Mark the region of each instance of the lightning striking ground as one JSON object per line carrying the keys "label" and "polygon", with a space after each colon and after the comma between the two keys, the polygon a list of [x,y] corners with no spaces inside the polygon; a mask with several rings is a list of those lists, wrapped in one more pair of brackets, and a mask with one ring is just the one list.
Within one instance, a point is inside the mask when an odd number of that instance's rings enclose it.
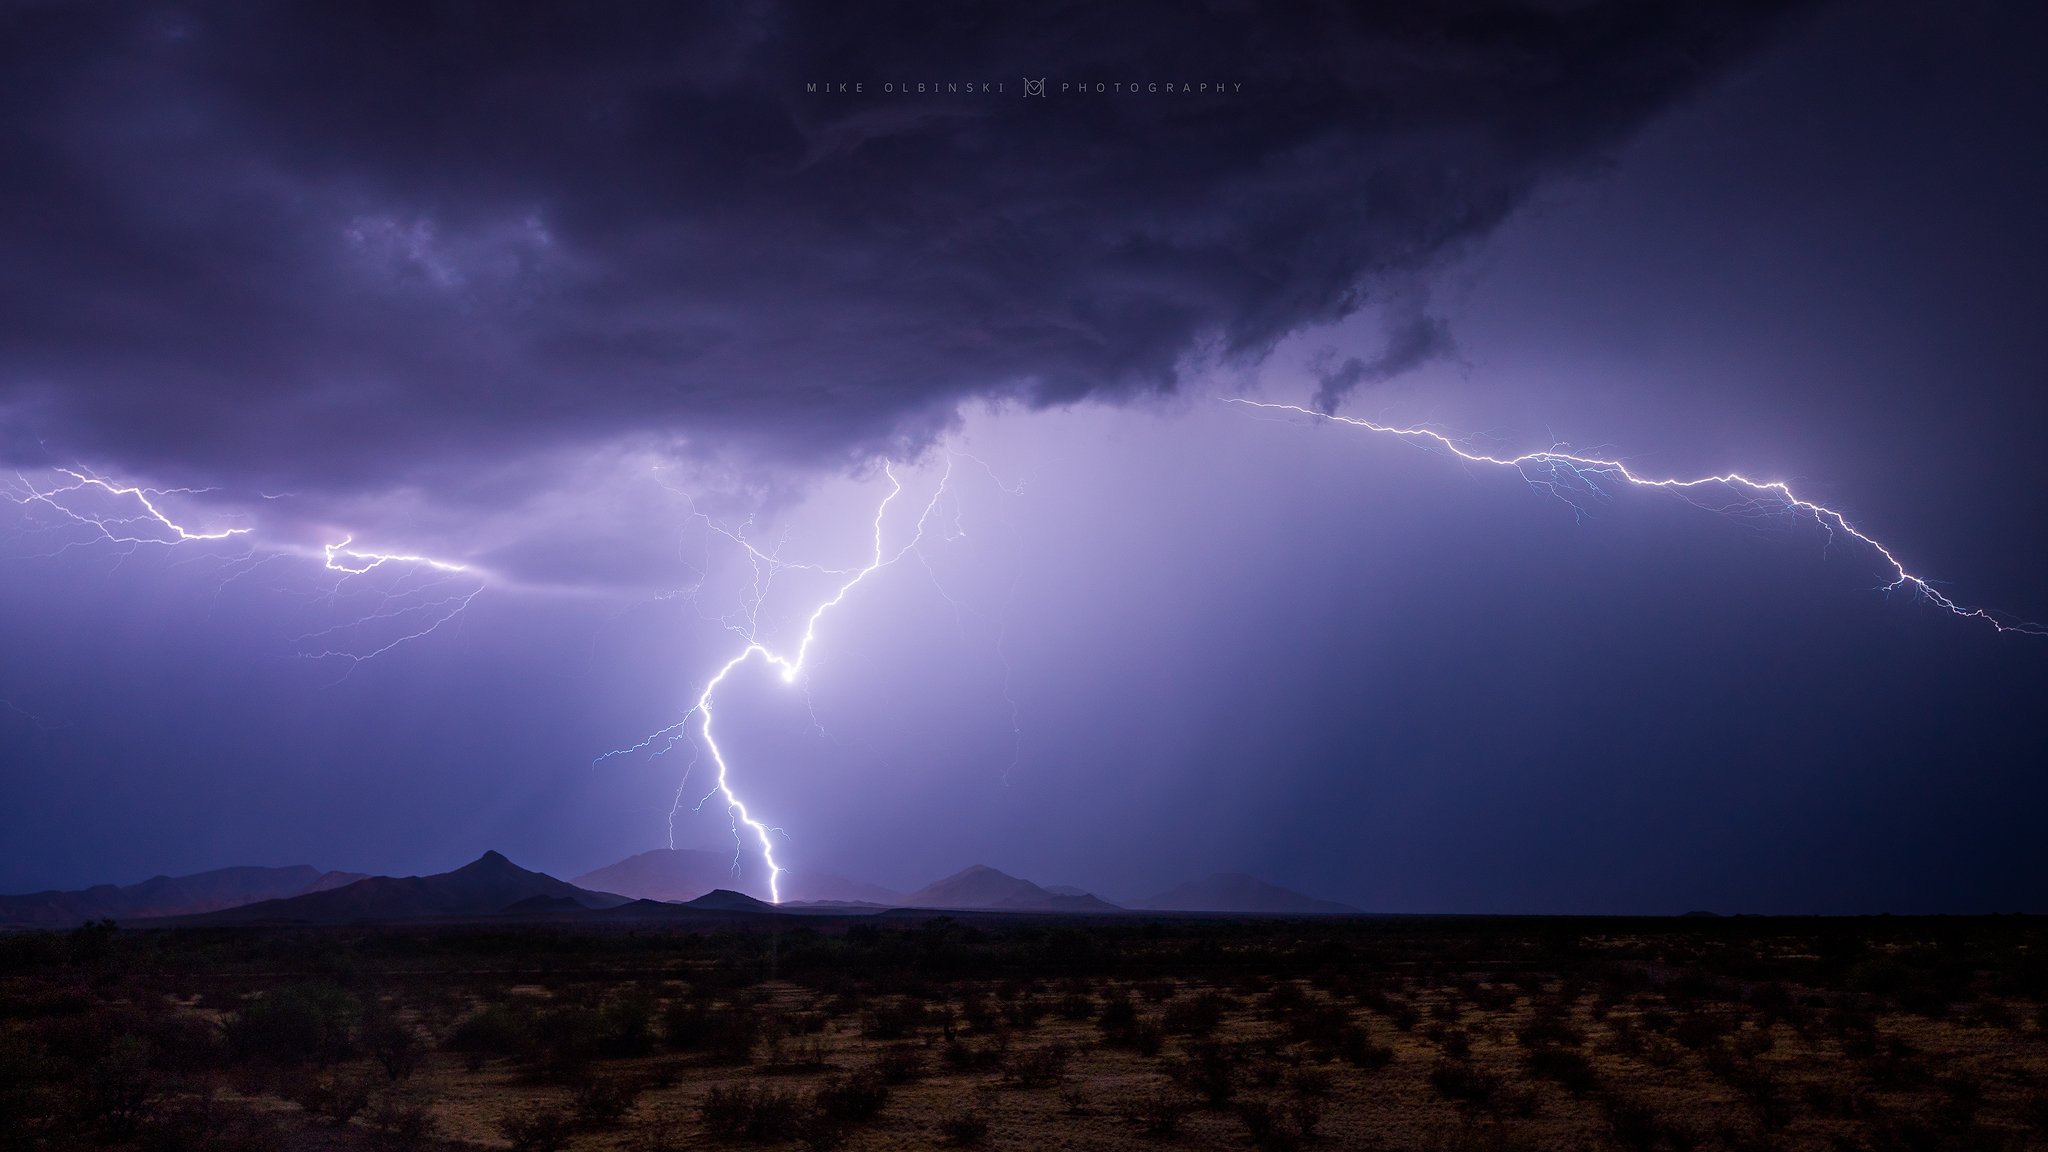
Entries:
{"label": "lightning striking ground", "polygon": [[1226,397],[1225,403],[1340,423],[1442,449],[1466,461],[1514,469],[1527,482],[1560,497],[1577,508],[1574,493],[1602,494],[1596,478],[1642,487],[1677,491],[1688,498],[1699,489],[1718,488],[1742,495],[1742,502],[1717,511],[1791,513],[1809,516],[1832,536],[1836,531],[1862,544],[1881,557],[1892,578],[1879,589],[1887,593],[1905,590],[1959,617],[1984,621],[1997,631],[2048,637],[2048,627],[2011,619],[1991,610],[1963,605],[1939,591],[1928,579],[1910,571],[1889,547],[1852,525],[1840,510],[1798,496],[1785,481],[1759,481],[1735,472],[1688,479],[1638,475],[1624,461],[1566,451],[1558,446],[1506,458],[1467,450],[1451,437],[1430,428],[1387,425],[1290,404]]}
{"label": "lightning striking ground", "polygon": [[[731,766],[713,730],[718,690],[736,671],[756,660],[777,670],[783,684],[795,684],[806,668],[821,622],[871,576],[918,552],[949,490],[956,453],[947,452],[945,468],[908,541],[891,550],[886,541],[887,513],[905,489],[891,462],[882,464],[891,489],[878,504],[872,522],[872,549],[867,563],[857,568],[836,568],[789,562],[752,544],[744,533],[720,525],[692,507],[692,514],[744,550],[753,568],[752,592],[745,600],[740,619],[724,618],[720,622],[740,635],[745,644],[708,677],[685,717],[634,745],[603,754],[594,763],[650,748],[667,738],[660,752],[685,739],[716,768],[716,781],[703,798],[722,797],[733,820],[737,849],[744,851],[742,836],[750,833],[757,842],[767,871],[770,902],[780,903],[779,879],[784,870],[775,860],[773,834],[779,831],[755,817],[733,787]],[[819,602],[805,619],[801,635],[793,647],[779,652],[761,638],[760,607],[778,572],[792,569],[844,578],[830,597]],[[678,808],[695,762],[694,757],[677,792]]]}

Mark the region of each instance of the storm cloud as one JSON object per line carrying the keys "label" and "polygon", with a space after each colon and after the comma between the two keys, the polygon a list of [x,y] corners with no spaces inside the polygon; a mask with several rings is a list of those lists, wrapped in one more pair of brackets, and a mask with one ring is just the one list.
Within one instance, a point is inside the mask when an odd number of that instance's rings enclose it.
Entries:
{"label": "storm cloud", "polygon": [[[349,489],[394,483],[416,466],[644,434],[825,465],[922,443],[975,395],[1042,405],[1172,391],[1194,363],[1254,361],[1289,333],[1354,312],[1378,280],[1423,270],[1498,224],[1544,180],[1597,161],[1661,109],[1717,76],[1765,38],[1790,4],[1499,3],[1427,5],[627,5],[573,8],[492,4],[32,5],[13,9],[0,53],[0,139],[8,153],[0,231],[14,272],[0,286],[0,446],[39,443],[169,476]],[[1352,383],[1400,369],[1361,363]]]}

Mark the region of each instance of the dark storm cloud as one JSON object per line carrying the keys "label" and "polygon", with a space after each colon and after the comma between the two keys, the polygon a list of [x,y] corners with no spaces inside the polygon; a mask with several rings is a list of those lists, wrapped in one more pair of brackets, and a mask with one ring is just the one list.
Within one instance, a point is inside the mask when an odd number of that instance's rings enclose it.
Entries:
{"label": "dark storm cloud", "polygon": [[[1754,45],[1786,3],[1601,4],[1031,5],[31,5],[12,9],[0,55],[7,267],[0,282],[0,415],[71,451],[216,477],[340,486],[386,482],[413,466],[629,433],[676,434],[825,462],[930,434],[964,396],[1005,394],[1041,404],[1169,390],[1189,357],[1255,357],[1291,331],[1349,313],[1375,278],[1413,272],[1498,223],[1541,179],[1590,160]],[[1346,384],[1390,373],[1441,346],[1442,331],[1417,329]],[[975,86],[975,93],[884,91],[903,84]],[[1223,92],[1151,92],[1151,85],[1223,84]],[[1023,78],[1048,78],[1047,96],[1025,97]]]}
{"label": "dark storm cloud", "polygon": [[1454,352],[1455,342],[1445,321],[1426,312],[1421,302],[1404,302],[1390,310],[1384,328],[1384,348],[1370,360],[1352,356],[1331,368],[1326,363],[1316,366],[1317,387],[1312,400],[1316,408],[1325,413],[1333,413],[1340,402],[1359,386],[1382,383]]}

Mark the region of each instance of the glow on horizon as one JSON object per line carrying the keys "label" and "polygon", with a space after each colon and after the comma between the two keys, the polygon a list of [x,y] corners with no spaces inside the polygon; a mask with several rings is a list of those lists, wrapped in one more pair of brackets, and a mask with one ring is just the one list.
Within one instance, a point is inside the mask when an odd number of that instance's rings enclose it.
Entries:
{"label": "glow on horizon", "polygon": [[1774,497],[1780,504],[1779,511],[1804,513],[1831,533],[1837,530],[1874,550],[1891,570],[1893,579],[1880,589],[1886,593],[1907,589],[1957,616],[1981,620],[1998,631],[2048,637],[2048,629],[2031,622],[2003,619],[1989,610],[1961,605],[1935,588],[1929,580],[1908,570],[1893,552],[1881,542],[1853,526],[1839,510],[1798,496],[1785,481],[1759,481],[1733,471],[1693,479],[1649,477],[1637,474],[1622,461],[1564,451],[1555,447],[1504,458],[1466,450],[1451,438],[1430,428],[1386,425],[1291,404],[1225,397],[1225,403],[1331,421],[1388,435],[1431,443],[1466,461],[1515,469],[1525,481],[1562,496],[1560,480],[1531,475],[1531,468],[1549,468],[1554,477],[1561,471],[1597,494],[1587,474],[1618,479],[1634,486],[1685,491],[1712,486],[1748,492],[1754,497]]}

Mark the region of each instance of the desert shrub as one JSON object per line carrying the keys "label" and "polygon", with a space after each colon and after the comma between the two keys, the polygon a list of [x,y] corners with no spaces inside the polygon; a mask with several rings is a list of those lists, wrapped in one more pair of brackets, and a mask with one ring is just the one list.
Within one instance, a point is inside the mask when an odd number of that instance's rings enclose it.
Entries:
{"label": "desert shrub", "polygon": [[724,1142],[772,1143],[794,1138],[802,1126],[803,1113],[794,1093],[759,1085],[751,1091],[737,1087],[713,1087],[698,1109],[705,1128],[714,1139]]}
{"label": "desert shrub", "polygon": [[1005,1001],[1002,1009],[1004,1021],[1013,1028],[1028,1030],[1037,1027],[1047,1012],[1049,1007],[1045,1001],[1034,995],[1021,995]]}
{"label": "desert shrub", "polygon": [[345,1126],[370,1105],[371,1085],[363,1076],[346,1073],[336,1073],[307,1077],[292,1096],[303,1110],[317,1122],[329,1126]]}
{"label": "desert shrub", "polygon": [[578,1005],[564,1005],[536,1016],[533,1029],[533,1070],[545,1079],[568,1083],[579,1082],[587,1076],[589,1064],[597,1057],[600,1037],[600,1016],[596,1010]]}
{"label": "desert shrub", "polygon": [[227,1025],[228,1044],[237,1058],[293,1066],[309,1062],[327,1064],[353,1056],[353,1031],[361,1012],[355,999],[337,986],[316,983],[289,985],[260,994],[242,1003]]}
{"label": "desert shrub", "polygon": [[[135,1146],[142,1152],[284,1152],[286,1145],[275,1118],[240,1107],[225,1106],[210,1093],[165,1100],[153,1108],[139,1130]],[[28,1134],[0,1127],[0,1148],[12,1148],[8,1136],[24,1137]]]}
{"label": "desert shrub", "polygon": [[1584,1035],[1561,1016],[1546,1013],[1535,1016],[1515,1032],[1517,1041],[1523,1048],[1536,1049],[1554,1047],[1575,1048],[1584,1043]]}
{"label": "desert shrub", "polygon": [[1607,1050],[1621,1055],[1634,1056],[1639,1055],[1643,1048],[1643,1037],[1632,1018],[1621,1016],[1607,1020],[1608,1035],[1602,1046]]}
{"label": "desert shrub", "polygon": [[970,1111],[955,1114],[940,1122],[940,1131],[949,1145],[959,1147],[978,1147],[986,1141],[990,1127],[989,1121],[979,1113]]}
{"label": "desert shrub", "polygon": [[1156,1021],[1142,1020],[1129,1034],[1129,1046],[1141,1056],[1149,1058],[1158,1056],[1164,1048],[1166,1034]]}
{"label": "desert shrub", "polygon": [[451,1051],[486,1055],[515,1056],[524,1054],[533,1044],[530,1018],[503,1004],[488,1004],[456,1025],[441,1045]]}
{"label": "desert shrub", "polygon": [[729,1065],[746,1063],[750,1059],[760,1033],[760,1021],[754,1012],[737,1006],[721,1008],[699,1003],[676,1003],[664,1013],[664,1037],[670,1046],[680,1051],[704,1053],[712,1063]]}
{"label": "desert shrub", "polygon": [[160,1068],[186,1072],[218,1066],[227,1061],[229,1050],[222,1028],[211,1020],[185,1012],[151,1010],[120,1014],[112,1022],[114,1029],[145,1039],[152,1051],[154,1063]]}
{"label": "desert shrub", "polygon": [[1064,1079],[1071,1052],[1064,1043],[1054,1043],[1030,1051],[1011,1062],[1008,1071],[1009,1078],[1021,1086],[1028,1088],[1049,1087],[1057,1084]]}
{"label": "desert shrub", "polygon": [[387,1092],[366,1115],[364,1122],[369,1135],[368,1143],[373,1152],[410,1152],[423,1147],[434,1137],[438,1126],[436,1120],[423,1102]]}
{"label": "desert shrub", "polygon": [[2021,1108],[2021,1117],[2036,1136],[2048,1136],[2048,1095],[2034,1094],[2027,1099]]}
{"label": "desert shrub", "polygon": [[1555,1081],[1573,1095],[1582,1097],[1599,1090],[1599,1079],[1590,1061],[1580,1052],[1558,1048],[1540,1048],[1525,1054],[1524,1065],[1532,1076]]}
{"label": "desert shrub", "polygon": [[566,1147],[575,1129],[575,1123],[568,1113],[558,1108],[536,1107],[505,1116],[499,1123],[499,1130],[510,1143],[514,1152],[559,1152]]}
{"label": "desert shrub", "polygon": [[1394,1054],[1391,1048],[1374,1043],[1369,1032],[1363,1025],[1355,1023],[1346,1028],[1339,1040],[1338,1053],[1349,1064],[1364,1069],[1373,1070],[1386,1067],[1392,1061]]}
{"label": "desert shrub", "polygon": [[396,1013],[379,1001],[372,1000],[365,1012],[361,1028],[362,1044],[385,1071],[388,1079],[394,1082],[409,1078],[417,1068],[423,1054],[424,1046],[415,1028],[399,1019]]}
{"label": "desert shrub", "polygon": [[[918,1049],[909,1045],[893,1045],[883,1049],[876,1058],[873,1069],[884,1083],[894,1085],[912,1082],[922,1078],[925,1073],[924,1057]],[[966,1046],[957,1042],[947,1047],[949,1057],[954,1047],[966,1051]]]}
{"label": "desert shrub", "polygon": [[1672,1038],[1686,1047],[1692,1049],[1704,1048],[1733,1031],[1733,1023],[1718,1015],[1704,1012],[1691,1012],[1679,1019],[1671,1032]]}
{"label": "desert shrub", "polygon": [[1284,1019],[1307,1005],[1308,997],[1304,990],[1291,980],[1283,980],[1270,988],[1260,1000],[1260,1012],[1269,1019]]}
{"label": "desert shrub", "polygon": [[606,1058],[630,1058],[644,1056],[653,1051],[654,1037],[650,1023],[655,1007],[651,999],[642,993],[636,992],[606,1001],[598,1011],[594,1024],[594,1048],[597,1055]]}
{"label": "desert shrub", "polygon": [[1235,1094],[1243,1074],[1240,1070],[1248,1055],[1243,1048],[1211,1040],[1189,1044],[1185,1058],[1175,1061],[1168,1074],[1210,1107],[1219,1108],[1228,1104]]}
{"label": "desert shrub", "polygon": [[1646,1104],[1630,1097],[1612,1096],[1603,1101],[1610,1136],[1617,1145],[1628,1152],[1651,1152],[1667,1134],[1667,1124]]}
{"label": "desert shrub", "polygon": [[1055,1011],[1063,1019],[1079,1021],[1093,1018],[1097,1009],[1095,1000],[1085,992],[1071,991],[1062,996],[1055,1005]]}
{"label": "desert shrub", "polygon": [[1129,1101],[1122,1110],[1123,1117],[1139,1126],[1146,1135],[1161,1139],[1169,1139],[1177,1135],[1185,1118],[1193,1108],[1192,1102],[1179,1093],[1157,1092]]}
{"label": "desert shrub", "polygon": [[15,1029],[0,1027],[0,1148],[35,1147],[35,1132],[48,1120],[53,1109],[52,1086],[47,1082],[51,1066],[41,1044]]}
{"label": "desert shrub", "polygon": [[1299,1099],[1280,1106],[1264,1100],[1248,1100],[1237,1105],[1236,1111],[1254,1146],[1266,1152],[1290,1152],[1312,1141],[1322,1116],[1321,1104],[1311,1099]]}
{"label": "desert shrub", "polygon": [[96,1060],[88,1066],[79,1084],[76,1105],[82,1124],[106,1142],[124,1140],[134,1135],[140,1122],[148,1115],[160,1089],[151,1065],[151,1053],[146,1041],[131,1035],[114,1036]]}
{"label": "desert shrub", "polygon": [[1290,1092],[1299,1097],[1323,1098],[1330,1096],[1334,1086],[1330,1074],[1322,1069],[1304,1066],[1289,1070],[1285,1075],[1284,1080]]}
{"label": "desert shrub", "polygon": [[1247,1100],[1237,1104],[1236,1111],[1254,1145],[1260,1148],[1292,1147],[1273,1140],[1279,1125],[1278,1110],[1266,1100]]}
{"label": "desert shrub", "polygon": [[736,1142],[744,1139],[752,1112],[752,1102],[748,1092],[743,1088],[718,1086],[711,1089],[699,1106],[699,1117],[708,1134],[715,1140],[726,1142]]}
{"label": "desert shrub", "polygon": [[834,1121],[855,1122],[868,1120],[879,1114],[889,1097],[889,1088],[877,1071],[868,1070],[854,1073],[850,1078],[833,1076],[817,1089],[814,1102],[819,1112]]}
{"label": "desert shrub", "polygon": [[1212,990],[1190,997],[1181,997],[1166,1007],[1162,1019],[1162,1027],[1168,1034],[1201,1037],[1211,1036],[1221,1024],[1229,1003],[1223,995]]}
{"label": "desert shrub", "polygon": [[1475,1068],[1468,1063],[1440,1058],[1431,1068],[1428,1078],[1432,1086],[1447,1100],[1468,1108],[1488,1108],[1493,1105],[1495,1095],[1501,1090],[1501,1081],[1497,1075]]}
{"label": "desert shrub", "polygon": [[864,1015],[862,1021],[862,1034],[869,1039],[887,1041],[902,1039],[912,1034],[924,1022],[926,1014],[924,1006],[910,1001],[906,998],[894,1004],[875,1008]]}
{"label": "desert shrub", "polygon": [[1119,989],[1106,995],[1096,1019],[1097,1025],[1103,1035],[1104,1042],[1114,1046],[1127,1046],[1138,1024],[1139,1018],[1138,1009],[1126,993]]}
{"label": "desert shrub", "polygon": [[589,1127],[610,1127],[621,1123],[636,1105],[643,1088],[639,1082],[623,1077],[596,1077],[576,1085],[572,1093],[572,1105],[578,1122]]}
{"label": "desert shrub", "polygon": [[1434,1036],[1445,1056],[1452,1059],[1463,1060],[1468,1059],[1471,1051],[1470,1036],[1464,1029],[1436,1029]]}
{"label": "desert shrub", "polygon": [[809,1152],[834,1152],[844,1146],[848,1137],[846,1124],[816,1111],[798,1117],[795,1139]]}

